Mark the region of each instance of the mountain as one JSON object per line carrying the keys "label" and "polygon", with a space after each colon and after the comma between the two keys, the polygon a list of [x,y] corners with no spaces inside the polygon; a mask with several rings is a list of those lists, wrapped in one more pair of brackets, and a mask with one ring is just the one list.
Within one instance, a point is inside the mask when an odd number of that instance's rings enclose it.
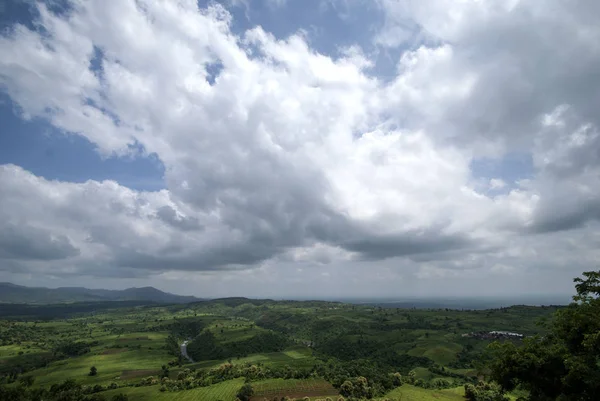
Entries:
{"label": "mountain", "polygon": [[153,287],[131,288],[123,290],[89,289],[81,287],[62,287],[54,289],[39,287],[29,287],[17,285],[10,283],[0,283],[0,303],[50,304],[55,303],[88,302],[115,301],[146,301],[160,303],[187,303],[201,301],[202,299],[191,296],[182,296],[164,292]]}

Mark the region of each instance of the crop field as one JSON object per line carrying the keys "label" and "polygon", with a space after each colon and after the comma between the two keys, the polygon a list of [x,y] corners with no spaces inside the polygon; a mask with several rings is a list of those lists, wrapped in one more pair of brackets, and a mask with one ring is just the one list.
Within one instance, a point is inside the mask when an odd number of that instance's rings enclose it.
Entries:
{"label": "crop field", "polygon": [[244,379],[235,379],[219,383],[211,386],[173,392],[160,392],[158,386],[124,388],[113,390],[105,391],[106,398],[109,399],[115,394],[123,393],[128,396],[129,401],[143,401],[147,400],[166,401],[234,401],[238,390],[244,383]]}
{"label": "crop field", "polygon": [[461,345],[454,343],[439,341],[427,341],[425,342],[419,342],[416,347],[409,351],[408,354],[414,356],[421,356],[426,357],[441,365],[446,365],[455,359],[457,353],[461,351],[462,347]]}
{"label": "crop field", "polygon": [[[91,354],[66,360],[54,362],[47,367],[39,369],[33,372],[37,384],[44,385],[67,379],[74,379],[86,384],[107,384],[124,380],[136,379],[158,373],[161,365],[173,359],[160,348],[151,350],[146,349],[132,350],[125,348],[126,352],[104,354],[104,350],[96,354]],[[98,371],[97,376],[88,376],[91,365],[97,367]],[[147,373],[135,374],[140,370]]]}
{"label": "crop field", "polygon": [[386,399],[392,399],[402,401],[464,401],[464,388],[460,387],[440,390],[431,390],[409,385],[405,385],[393,390],[385,395],[385,398],[381,398],[381,400]]}
{"label": "crop field", "polygon": [[[382,398],[380,400],[417,401],[464,401],[464,388],[463,386],[448,389],[436,390],[425,389],[407,384],[404,385],[389,392]],[[505,394],[512,401],[516,401],[518,397],[527,395],[525,392],[516,392]]]}
{"label": "crop field", "polygon": [[[379,384],[377,396],[404,401],[463,401],[465,383],[472,382],[476,371],[471,361],[481,358],[489,342],[461,336],[468,332],[489,329],[512,330],[528,333],[535,331],[535,319],[549,314],[553,309],[523,307],[486,311],[428,310],[391,309],[313,301],[300,302],[241,299],[237,298],[186,305],[130,307],[118,309],[101,309],[69,316],[69,308],[79,309],[78,305],[53,306],[61,312],[55,319],[45,314],[44,319],[17,317],[0,319],[0,385],[19,386],[22,379],[31,379],[31,388],[47,388],[72,379],[78,386],[97,387],[100,395],[109,401],[114,394],[125,393],[132,400],[233,401],[247,379],[254,389],[253,401],[283,397],[321,399],[336,397],[343,380],[366,376],[370,385]],[[192,364],[181,357],[180,345],[185,340],[206,346]],[[399,372],[405,383],[396,389],[397,383],[384,386],[375,380]],[[90,375],[92,367],[96,368],[94,375]]]}
{"label": "crop field", "polygon": [[300,398],[305,396],[316,397],[334,396],[338,394],[337,390],[329,383],[325,380],[319,379],[273,379],[269,380],[253,383],[254,391],[254,397],[251,399],[255,401],[263,400],[264,398],[271,399],[275,398],[279,399],[286,396],[293,398]]}
{"label": "crop field", "polygon": [[[298,346],[288,348],[281,352],[263,353],[253,354],[246,357],[236,358],[231,358],[231,362],[235,364],[250,363],[259,363],[266,366],[275,367],[293,366],[297,368],[306,367],[310,367],[315,363],[316,359],[311,354],[310,348]],[[202,369],[218,367],[229,360],[209,360],[207,361],[195,362],[185,366],[189,368]]]}
{"label": "crop field", "polygon": [[215,337],[220,341],[224,343],[244,340],[252,337],[259,333],[264,332],[265,330],[250,323],[246,322],[229,322],[215,325]]}

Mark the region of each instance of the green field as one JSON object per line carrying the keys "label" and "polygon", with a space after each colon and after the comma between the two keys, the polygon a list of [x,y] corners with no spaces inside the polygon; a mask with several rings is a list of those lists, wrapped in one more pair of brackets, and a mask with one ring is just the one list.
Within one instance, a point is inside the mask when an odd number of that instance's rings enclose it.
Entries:
{"label": "green field", "polygon": [[[473,381],[477,371],[471,362],[482,357],[489,341],[463,337],[466,332],[501,329],[529,334],[542,332],[535,320],[554,312],[556,308],[515,307],[486,311],[472,311],[382,308],[316,301],[301,302],[258,300],[235,298],[186,305],[125,307],[118,309],[103,308],[68,315],[69,305],[59,306],[60,318],[44,315],[44,319],[24,316],[7,317],[0,322],[0,381],[9,388],[18,386],[21,379],[31,375],[32,388],[49,388],[70,378],[78,387],[73,391],[90,392],[92,388],[107,399],[122,392],[132,400],[213,400],[232,401],[246,380],[254,389],[253,401],[285,396],[321,398],[337,395],[344,380],[356,381],[362,375],[376,396],[410,400],[463,400],[463,385]],[[201,349],[200,357],[192,363],[180,358],[180,343],[189,339],[188,351]],[[392,373],[399,373],[404,384],[399,388],[388,379]],[[92,366],[98,370],[96,375],[89,375]]]}
{"label": "green field", "polygon": [[[161,349],[151,350],[146,349],[140,350],[128,350],[124,352],[106,355],[101,353],[83,356],[53,363],[46,368],[39,369],[33,372],[33,376],[36,377],[36,384],[43,385],[48,385],[60,380],[69,379],[75,379],[85,384],[108,384],[112,382],[119,382],[151,375],[159,371],[162,364],[166,363],[172,358]],[[92,377],[87,375],[92,365],[98,368],[98,374]],[[123,372],[145,372],[140,375],[131,374],[123,377]]]}
{"label": "green field", "polygon": [[327,381],[320,379],[270,379],[272,380],[259,381],[253,384],[255,391],[254,399],[261,400],[265,398],[270,399],[283,397],[287,396],[295,398],[301,398],[306,396],[323,398],[328,396],[333,397],[338,396],[338,391],[334,388]]}
{"label": "green field", "polygon": [[450,389],[436,390],[429,390],[409,385],[403,385],[403,386],[392,391],[386,394],[384,399],[395,399],[403,401],[464,401],[464,389],[460,387]]}
{"label": "green field", "polygon": [[419,342],[412,350],[408,352],[409,355],[426,357],[441,365],[447,365],[453,361],[458,353],[462,350],[462,346],[456,343],[444,341],[429,341],[425,342]]}
{"label": "green field", "polygon": [[123,393],[127,395],[130,401],[142,401],[146,400],[169,401],[222,401],[235,400],[236,391],[242,386],[244,379],[236,379],[206,387],[174,392],[160,392],[157,386],[119,389],[106,391],[105,394],[108,398],[116,394]]}

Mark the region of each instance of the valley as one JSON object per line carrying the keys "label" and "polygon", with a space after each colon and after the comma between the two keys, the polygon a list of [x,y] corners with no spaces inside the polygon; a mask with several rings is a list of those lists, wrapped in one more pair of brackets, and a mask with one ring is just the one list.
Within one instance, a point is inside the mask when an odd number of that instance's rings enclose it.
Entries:
{"label": "valley", "polygon": [[[247,400],[300,399],[352,398],[414,400],[464,400],[464,386],[486,376],[487,345],[499,337],[473,336],[469,333],[514,332],[529,336],[545,332],[536,322],[554,313],[559,307],[516,306],[489,310],[404,309],[319,301],[281,301],[226,298],[187,304],[149,305],[93,304],[87,308],[74,304],[48,306],[45,313],[4,316],[0,322],[0,373],[4,387],[73,394],[96,400],[130,399],[233,401],[243,398],[243,388],[248,388]],[[499,338],[503,341],[519,343],[521,338]],[[14,312],[23,312],[13,305]]]}

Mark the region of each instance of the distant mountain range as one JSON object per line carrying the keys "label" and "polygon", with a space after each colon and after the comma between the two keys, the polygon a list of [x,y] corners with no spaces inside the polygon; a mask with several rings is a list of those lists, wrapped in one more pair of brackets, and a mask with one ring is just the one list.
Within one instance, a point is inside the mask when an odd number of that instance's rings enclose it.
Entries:
{"label": "distant mountain range", "polygon": [[89,289],[81,287],[62,287],[54,289],[39,287],[29,287],[17,285],[10,283],[0,283],[0,303],[50,304],[55,303],[90,302],[115,301],[144,301],[160,303],[187,303],[201,301],[202,299],[191,296],[182,296],[164,292],[153,287],[131,288],[123,290]]}

